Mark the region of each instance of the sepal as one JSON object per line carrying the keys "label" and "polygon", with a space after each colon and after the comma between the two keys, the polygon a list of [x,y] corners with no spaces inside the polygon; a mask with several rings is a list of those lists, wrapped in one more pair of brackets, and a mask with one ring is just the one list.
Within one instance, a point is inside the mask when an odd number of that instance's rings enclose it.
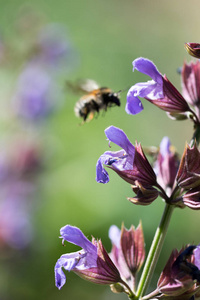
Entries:
{"label": "sepal", "polygon": [[183,155],[180,164],[176,179],[177,182],[180,187],[186,189],[194,188],[200,186],[200,154],[196,144],[196,142],[193,147],[191,147],[187,144],[185,147]]}
{"label": "sepal", "polygon": [[137,181],[136,181],[134,186],[131,187],[136,195],[135,197],[128,197],[127,199],[134,204],[143,205],[148,205],[152,203],[159,195],[159,194],[158,190],[150,186],[146,187],[145,187]]}
{"label": "sepal", "polygon": [[99,284],[111,284],[119,282],[121,282],[121,278],[118,270],[110,258],[103,245],[102,244],[101,240],[96,240],[93,238],[92,242],[97,248],[97,266],[92,268],[87,269],[79,270],[74,269],[73,271],[82,278],[94,283]]}

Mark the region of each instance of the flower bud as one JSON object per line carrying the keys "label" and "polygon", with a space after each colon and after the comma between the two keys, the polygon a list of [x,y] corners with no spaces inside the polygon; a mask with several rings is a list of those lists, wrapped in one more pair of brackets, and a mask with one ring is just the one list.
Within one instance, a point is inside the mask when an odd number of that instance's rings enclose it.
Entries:
{"label": "flower bud", "polygon": [[[157,294],[156,299],[175,299],[179,300],[182,299],[184,300],[193,299],[192,296],[196,295],[199,291],[199,274],[200,272],[194,258],[196,249],[198,247],[191,245],[178,252],[177,249],[173,250],[167,263],[158,281],[157,288]],[[198,260],[199,250],[196,253],[197,260]]]}
{"label": "flower bud", "polygon": [[188,145],[186,145],[184,151],[180,164],[176,179],[178,184],[181,188],[187,189],[194,188],[200,186],[200,154],[197,147],[196,142],[195,144],[192,148]]}
{"label": "flower bud", "polygon": [[150,186],[149,187],[145,187],[141,185],[137,180],[134,187],[133,185],[132,187],[133,191],[137,194],[136,195],[135,197],[128,197],[128,200],[133,203],[135,204],[144,205],[148,205],[152,203],[159,195],[159,194],[158,190]]}
{"label": "flower bud", "polygon": [[185,43],[185,48],[190,55],[196,58],[200,58],[200,44],[196,43]]}

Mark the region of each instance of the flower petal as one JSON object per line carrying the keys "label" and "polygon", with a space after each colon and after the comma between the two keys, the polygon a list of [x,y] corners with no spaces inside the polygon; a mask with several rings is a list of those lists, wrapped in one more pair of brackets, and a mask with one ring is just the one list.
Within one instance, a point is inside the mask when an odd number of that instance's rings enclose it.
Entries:
{"label": "flower petal", "polygon": [[126,153],[131,155],[134,157],[135,152],[135,148],[131,143],[124,132],[121,129],[114,126],[109,126],[105,131],[105,133],[107,137],[109,140],[110,141],[114,143],[126,151]]}
{"label": "flower petal", "polygon": [[55,270],[55,283],[57,288],[59,289],[63,288],[62,287],[66,282],[66,277],[62,269],[62,264],[63,266],[61,259],[59,259],[56,264],[55,267],[54,272]]}
{"label": "flower petal", "polygon": [[107,151],[103,154],[100,157],[97,162],[96,169],[96,181],[99,183],[108,183],[109,181],[109,176],[107,172],[102,165],[106,165],[111,167],[112,169],[120,171],[121,170],[130,170],[133,168],[133,164],[135,153],[135,148],[131,143],[124,132],[120,129],[116,127],[112,126],[109,126],[105,131],[105,133],[109,141],[110,141],[121,147],[124,150],[116,151],[117,152],[111,151]]}
{"label": "flower petal", "polygon": [[168,154],[170,154],[170,147],[171,143],[168,137],[166,136],[165,138],[164,136],[160,144],[160,153],[163,157]]}
{"label": "flower petal", "polygon": [[126,105],[125,110],[128,114],[132,114],[134,115],[139,113],[143,110],[143,106],[141,102],[137,96],[134,95],[137,93],[137,89],[135,89],[135,86],[132,86],[129,90],[127,94],[127,101]]}
{"label": "flower petal", "polygon": [[60,290],[62,287],[66,282],[66,277],[62,269],[63,268],[68,271],[75,269],[73,268],[80,269],[80,270],[96,266],[96,263],[87,263],[87,261],[85,258],[87,255],[87,253],[82,250],[76,252],[62,255],[57,261],[57,262],[54,269],[55,273],[55,278],[56,288],[57,286]]}
{"label": "flower petal", "polygon": [[94,254],[97,253],[97,249],[96,248],[85,236],[79,228],[70,225],[66,225],[60,229],[60,233],[63,239],[69,242],[79,246],[85,250],[86,251]]}
{"label": "flower petal", "polygon": [[113,245],[114,244],[118,249],[120,246],[121,231],[116,225],[112,225],[109,229],[109,233],[108,234],[110,239]]}
{"label": "flower petal", "polygon": [[132,62],[133,66],[133,72],[134,70],[135,69],[140,72],[149,76],[156,82],[161,85],[162,85],[163,79],[162,81],[162,76],[153,63],[153,62],[148,59],[141,57],[136,59]]}
{"label": "flower petal", "polygon": [[109,182],[109,176],[103,165],[111,165],[111,164],[116,166],[116,165],[120,164],[120,160],[119,162],[118,157],[123,157],[124,151],[122,150],[114,152],[110,151],[107,151],[103,154],[100,157],[97,162],[96,167],[96,181],[99,183],[104,183],[104,184]]}
{"label": "flower petal", "polygon": [[146,98],[149,100],[154,100],[161,99],[164,97],[163,88],[163,77],[157,69],[155,65],[149,60],[141,57],[133,61],[133,72],[136,68],[136,70],[149,76],[153,79],[153,80],[142,83],[138,83],[131,87],[128,92],[127,95],[127,102],[126,107],[125,109],[128,114],[136,114],[140,112],[143,108],[142,104],[138,97],[141,97]]}

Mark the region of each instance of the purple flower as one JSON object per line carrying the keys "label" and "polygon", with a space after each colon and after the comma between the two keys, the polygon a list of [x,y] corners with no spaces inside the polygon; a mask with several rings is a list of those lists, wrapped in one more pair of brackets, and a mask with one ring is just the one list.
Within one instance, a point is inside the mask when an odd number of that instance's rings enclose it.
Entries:
{"label": "purple flower", "polygon": [[133,64],[133,72],[136,68],[136,70],[145,74],[151,77],[153,80],[143,83],[139,83],[131,87],[128,92],[127,97],[126,112],[130,114],[136,114],[140,112],[143,108],[142,104],[138,97],[145,97],[149,96],[152,99],[158,99],[163,98],[163,83],[162,76],[158,71],[156,67],[150,60],[143,58],[137,58],[139,59],[134,60],[132,64]]}
{"label": "purple flower", "polygon": [[96,173],[96,181],[99,183],[108,183],[109,181],[109,177],[107,172],[102,165],[106,165],[111,167],[112,169],[120,171],[125,170],[129,170],[133,169],[133,164],[135,153],[135,148],[131,143],[124,132],[120,129],[116,127],[112,126],[109,126],[105,131],[106,136],[108,140],[114,143],[123,149],[124,150],[117,151],[115,152],[111,151],[107,151],[102,155],[100,157],[98,161],[97,160]]}
{"label": "purple flower", "polygon": [[13,103],[15,111],[21,116],[26,119],[35,121],[42,119],[48,115],[52,111],[55,106],[56,101],[55,100],[57,97],[56,93],[57,93],[53,80],[49,74],[43,69],[38,66],[33,64],[29,64],[23,71],[19,77],[18,85],[17,88]]}
{"label": "purple flower", "polygon": [[110,284],[114,283],[121,282],[119,272],[109,257],[101,242],[96,240],[93,237],[92,243],[87,239],[79,228],[68,225],[61,228],[60,232],[63,239],[78,246],[82,248],[82,249],[76,252],[62,255],[58,260],[55,266],[55,279],[56,285],[60,290],[66,281],[65,275],[62,269],[63,268],[68,271],[74,271],[78,275],[89,281],[94,282],[100,284]]}
{"label": "purple flower", "polygon": [[52,67],[58,66],[62,67],[63,62],[65,65],[71,50],[71,45],[70,45],[68,40],[67,40],[65,31],[63,27],[58,25],[59,24],[48,24],[47,26],[43,27],[41,31],[39,33],[36,43],[36,54],[34,58],[36,62],[43,63],[48,67],[50,66],[54,66]]}
{"label": "purple flower", "polygon": [[136,84],[129,89],[127,96],[126,112],[133,115],[139,113],[143,108],[142,104],[138,97],[144,98],[160,108],[172,114],[180,114],[185,112],[190,111],[190,109],[186,101],[168,79],[164,74],[164,76],[159,72],[154,64],[149,60],[141,57],[133,61],[133,72],[136,68],[136,70],[149,76],[153,79],[146,82]]}
{"label": "purple flower", "polygon": [[15,181],[8,182],[1,186],[1,191],[0,214],[0,238],[1,244],[17,249],[22,249],[27,247],[30,243],[32,239],[33,232],[30,220],[30,214],[33,208],[30,200],[33,196],[34,188],[32,184],[24,181],[17,181],[15,178]]}
{"label": "purple flower", "polygon": [[98,159],[96,169],[96,178],[97,182],[101,183],[105,183],[109,182],[109,177],[107,172],[104,168],[104,164],[105,165],[115,171],[122,179],[131,184],[134,191],[138,196],[134,198],[127,198],[132,202],[136,204],[148,205],[158,197],[158,191],[152,186],[157,184],[156,180],[156,176],[142,149],[141,145],[136,143],[136,147],[132,145],[125,134],[122,130],[113,126],[109,126],[105,131],[108,140],[113,142],[124,149],[116,152],[107,151]]}

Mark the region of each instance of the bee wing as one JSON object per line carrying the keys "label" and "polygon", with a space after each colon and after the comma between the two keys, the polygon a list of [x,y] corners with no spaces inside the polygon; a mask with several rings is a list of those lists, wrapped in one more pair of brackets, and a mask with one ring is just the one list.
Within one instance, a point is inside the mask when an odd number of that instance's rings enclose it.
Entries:
{"label": "bee wing", "polygon": [[79,92],[88,93],[94,90],[99,88],[99,86],[97,82],[91,79],[80,79],[73,83],[68,81],[66,83],[68,88],[74,92]]}
{"label": "bee wing", "polygon": [[80,80],[79,83],[80,88],[84,91],[89,93],[90,92],[99,88],[99,84],[94,80],[90,79],[83,79],[85,80]]}

